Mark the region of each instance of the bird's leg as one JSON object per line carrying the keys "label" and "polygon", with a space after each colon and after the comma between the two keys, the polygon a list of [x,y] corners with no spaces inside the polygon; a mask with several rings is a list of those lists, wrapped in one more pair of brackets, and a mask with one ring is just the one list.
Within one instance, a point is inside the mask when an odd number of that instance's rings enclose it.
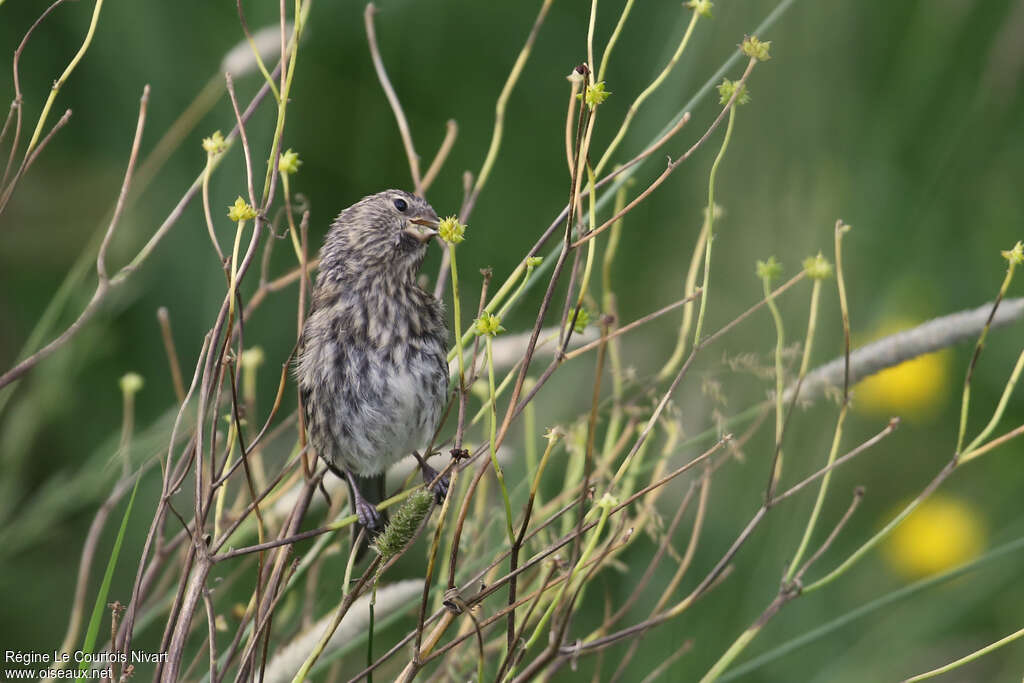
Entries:
{"label": "bird's leg", "polygon": [[347,469],[343,469],[344,475],[349,486],[351,497],[351,503],[359,522],[372,537],[384,529],[385,523],[383,516],[375,507],[367,501],[358,487],[356,477]]}
{"label": "bird's leg", "polygon": [[436,503],[439,505],[443,503],[448,493],[450,479],[448,475],[439,476],[439,473],[426,462],[425,458],[420,455],[417,451],[413,451],[413,455],[417,460],[425,483],[430,486],[434,494]]}

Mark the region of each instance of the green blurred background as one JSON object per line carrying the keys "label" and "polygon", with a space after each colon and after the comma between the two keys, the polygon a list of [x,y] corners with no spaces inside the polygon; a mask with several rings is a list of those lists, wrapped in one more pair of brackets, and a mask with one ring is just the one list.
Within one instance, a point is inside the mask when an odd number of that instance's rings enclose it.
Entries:
{"label": "green blurred background", "polygon": [[[773,59],[757,68],[749,83],[753,101],[739,110],[732,144],[720,169],[716,199],[725,209],[716,241],[708,325],[714,330],[755,301],[761,293],[753,262],[773,254],[794,274],[803,258],[822,249],[831,259],[833,225],[838,217],[854,226],[846,241],[845,262],[855,339],[992,300],[1006,268],[998,253],[1024,236],[1024,87],[1024,3],[993,0],[815,3],[793,3],[763,38],[772,41]],[[56,649],[64,630],[83,535],[105,490],[69,501],[54,518],[39,517],[31,504],[115,453],[121,422],[120,375],[133,370],[146,378],[135,415],[141,431],[160,419],[174,400],[154,311],[167,305],[186,375],[217,309],[224,279],[210,251],[200,204],[194,201],[154,255],[69,347],[40,364],[19,386],[0,416],[0,517],[5,548],[0,548],[0,641],[4,649]],[[51,121],[69,107],[74,115],[22,181],[0,222],[0,366],[10,366],[71,265],[104,223],[119,190],[144,83],[152,85],[144,154],[219,69],[222,56],[242,38],[234,3],[107,3],[88,54],[58,96]],[[432,158],[450,117],[460,124],[455,150],[428,198],[441,215],[458,211],[464,169],[478,170],[490,139],[495,99],[533,21],[539,2],[381,1],[376,24],[384,59],[425,163]],[[364,194],[411,184],[401,142],[370,62],[359,3],[315,2],[299,60],[284,142],[305,162],[292,183],[311,203],[311,244],[318,244],[332,216]],[[477,291],[480,266],[505,276],[564,204],[568,186],[563,147],[567,73],[584,58],[589,1],[556,0],[509,106],[504,145],[459,254],[468,293]],[[937,666],[1022,627],[1024,554],[1018,550],[959,580],[885,607],[743,677],[749,681],[856,681],[896,679]],[[732,578],[685,615],[648,633],[626,680],[639,680],[684,639],[694,639],[695,649],[672,666],[670,680],[696,679],[773,598],[783,564],[800,536],[813,493],[779,507],[738,556]],[[817,572],[834,565],[920,489],[949,458],[956,438],[959,388],[971,349],[958,347],[938,367],[934,399],[879,448],[838,473],[826,520],[838,518],[854,485],[867,486],[865,503]],[[628,218],[614,276],[624,321],[678,298],[701,216],[719,133]],[[642,149],[778,3],[721,1],[698,28],[680,65],[638,116],[617,157],[622,161]],[[630,103],[672,54],[691,14],[677,2],[638,3],[606,74],[611,97],[600,109],[594,145],[603,151]],[[676,398],[685,427],[693,433],[709,427],[712,408],[728,416],[765,397],[771,381],[724,368],[721,358],[752,351],[766,363],[774,343],[770,319],[763,314],[708,354]],[[1015,441],[954,476],[941,491],[965,503],[987,549],[1024,536],[1022,444]],[[739,660],[744,661],[913,580],[876,551],[832,587],[788,605]],[[200,138],[233,125],[230,103],[224,95],[191,133],[121,224],[109,259],[118,266],[137,251],[204,166]],[[759,504],[772,436],[767,426],[745,448],[746,462],[722,468],[713,487],[709,519],[688,587],[714,564]],[[82,1],[61,6],[35,33],[20,61],[26,125],[31,128],[50,87],[83,37],[94,5]],[[269,397],[294,340],[294,295],[272,296],[245,330],[268,354],[260,391]],[[975,379],[971,431],[984,425],[1020,350],[1021,324],[993,333]],[[787,441],[789,477],[817,469],[827,453],[837,407],[827,402],[798,413]],[[657,369],[673,348],[677,318],[627,338],[626,356],[642,375]],[[1015,644],[954,675],[952,680],[1017,681],[1024,670],[1024,645]],[[0,45],[5,63],[46,3],[10,0],[0,4]],[[590,365],[569,369],[543,402],[544,428],[585,410],[556,395],[588,392]],[[215,216],[244,190],[242,159],[234,150],[210,185]],[[828,287],[814,364],[842,351],[835,287]],[[677,156],[703,132],[720,107],[710,94],[693,109],[693,121],[664,151]],[[605,577],[582,614],[600,615],[605,593],[615,605],[630,595],[632,574]],[[808,287],[782,300],[790,339],[803,337]],[[846,445],[879,431],[886,418],[863,409],[848,424]],[[255,149],[268,149],[273,110],[265,105],[247,127]],[[598,54],[617,20],[621,3],[602,1],[596,27]],[[247,3],[249,25],[256,28],[276,20],[276,5]],[[63,329],[85,304],[95,282],[90,275],[61,318]],[[115,575],[114,595],[126,600],[135,568],[124,561]],[[135,558],[146,528],[141,514],[129,530],[127,558]],[[641,570],[654,545],[642,538],[624,559]],[[721,382],[729,403],[715,406],[700,390],[709,381]],[[1014,398],[1000,431],[1022,423],[1024,401]],[[515,331],[531,321],[529,300],[505,325]],[[594,661],[583,659],[578,674],[563,668],[559,678],[588,680]],[[637,175],[642,184],[662,171],[660,152]],[[288,243],[278,242],[271,272],[288,267]],[[245,102],[261,81],[251,74],[236,83]],[[158,486],[151,477],[137,509],[150,510]],[[13,96],[11,69],[0,68],[0,93]],[[673,570],[667,565],[652,582],[663,586]],[[439,259],[434,252],[423,270],[433,276]],[[95,476],[117,478],[114,463]]]}

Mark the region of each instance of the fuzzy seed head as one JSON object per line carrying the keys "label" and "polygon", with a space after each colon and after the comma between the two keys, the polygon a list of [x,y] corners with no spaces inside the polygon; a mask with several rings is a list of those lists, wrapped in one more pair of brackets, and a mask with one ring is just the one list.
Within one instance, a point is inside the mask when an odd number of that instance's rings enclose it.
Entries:
{"label": "fuzzy seed head", "polygon": [[414,534],[430,511],[433,504],[433,494],[425,488],[420,488],[409,497],[405,502],[395,513],[382,533],[377,537],[372,546],[385,562],[403,549],[412,539]]}

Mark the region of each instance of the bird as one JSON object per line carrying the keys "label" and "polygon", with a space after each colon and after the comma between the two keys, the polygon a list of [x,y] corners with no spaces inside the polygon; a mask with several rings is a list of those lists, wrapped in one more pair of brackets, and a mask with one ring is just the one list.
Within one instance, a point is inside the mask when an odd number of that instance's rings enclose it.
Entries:
{"label": "bird", "polygon": [[450,482],[427,464],[419,451],[430,444],[441,421],[447,400],[449,381],[447,354],[448,329],[442,302],[417,284],[418,272],[439,225],[438,215],[424,198],[393,188],[364,198],[339,213],[327,233],[320,254],[320,263],[308,313],[298,343],[295,371],[310,445],[330,469],[347,483],[350,503],[359,522],[353,529],[353,544],[361,527],[372,537],[382,531],[388,518],[374,506],[385,498],[385,472],[390,466],[411,453],[417,458],[425,482],[432,483],[436,501],[442,503]]}

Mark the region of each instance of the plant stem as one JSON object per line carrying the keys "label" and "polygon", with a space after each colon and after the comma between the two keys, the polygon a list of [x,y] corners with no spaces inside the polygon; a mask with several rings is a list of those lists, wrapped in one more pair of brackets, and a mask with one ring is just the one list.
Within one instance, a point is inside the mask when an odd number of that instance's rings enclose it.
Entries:
{"label": "plant stem", "polygon": [[515,542],[515,536],[513,531],[511,506],[505,481],[502,470],[496,455],[497,448],[496,439],[497,424],[494,371],[492,352],[492,335],[487,335],[485,341],[486,360],[488,367],[488,376],[489,394],[491,401],[489,433],[491,463],[500,486],[505,508],[507,533],[510,544]]}
{"label": "plant stem", "polygon": [[714,238],[714,199],[715,181],[718,167],[726,151],[730,141],[735,119],[736,106],[735,100],[730,110],[726,131],[722,145],[713,163],[709,177],[707,215],[708,230],[705,253],[704,273],[701,298],[694,337],[694,347],[700,343],[708,294],[712,246]]}

